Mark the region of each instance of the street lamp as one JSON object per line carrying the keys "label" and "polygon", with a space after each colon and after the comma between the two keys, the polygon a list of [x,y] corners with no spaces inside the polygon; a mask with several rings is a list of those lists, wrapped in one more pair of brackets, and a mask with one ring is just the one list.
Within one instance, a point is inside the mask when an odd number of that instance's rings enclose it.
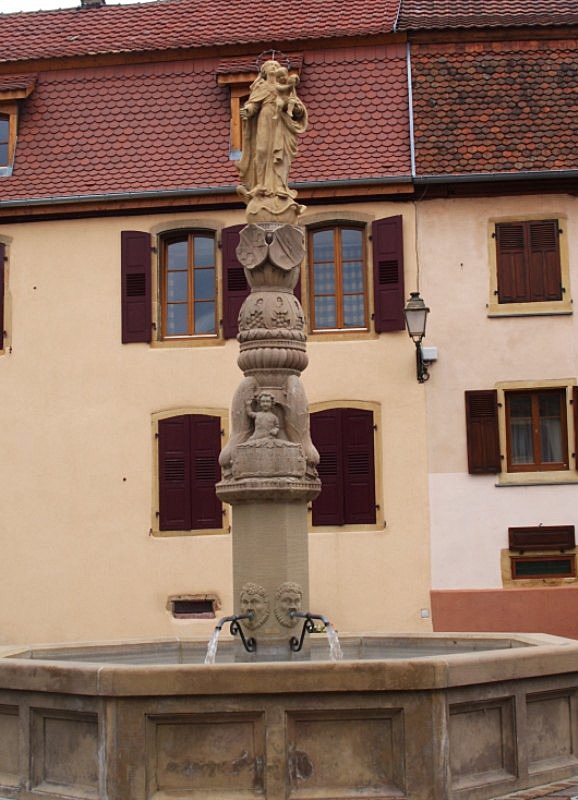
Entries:
{"label": "street lamp", "polygon": [[416,346],[416,361],[417,379],[421,384],[429,379],[428,365],[424,360],[422,351],[421,342],[425,334],[427,316],[430,310],[426,305],[418,292],[411,292],[410,297],[404,309],[404,313],[408,334]]}

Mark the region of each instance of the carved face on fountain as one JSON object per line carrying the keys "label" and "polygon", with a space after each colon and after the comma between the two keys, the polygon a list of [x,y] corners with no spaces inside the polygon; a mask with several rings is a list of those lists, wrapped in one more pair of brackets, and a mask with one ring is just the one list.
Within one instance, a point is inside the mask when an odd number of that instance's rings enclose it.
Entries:
{"label": "carved face on fountain", "polygon": [[280,624],[286,627],[292,627],[298,622],[290,616],[290,610],[301,610],[302,602],[302,589],[300,585],[294,582],[285,582],[278,587],[276,594],[276,598],[274,614],[277,620]]}
{"label": "carved face on fountain", "polygon": [[252,619],[244,621],[244,625],[249,629],[253,630],[263,625],[270,615],[270,611],[269,600],[266,591],[263,587],[253,583],[246,583],[241,590],[240,603],[240,614],[246,614],[252,611],[254,615]]}

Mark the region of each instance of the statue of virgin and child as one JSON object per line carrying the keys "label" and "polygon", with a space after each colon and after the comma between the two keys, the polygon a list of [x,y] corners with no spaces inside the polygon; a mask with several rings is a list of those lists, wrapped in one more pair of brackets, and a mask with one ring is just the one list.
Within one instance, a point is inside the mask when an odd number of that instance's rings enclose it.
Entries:
{"label": "statue of virgin and child", "polygon": [[249,98],[241,110],[243,133],[243,154],[238,166],[241,182],[237,190],[247,204],[247,219],[251,222],[295,222],[304,207],[295,202],[296,193],[288,185],[290,167],[297,151],[297,137],[307,129],[307,110],[297,95],[296,88],[298,78],[289,74],[288,69],[275,60],[267,60],[262,64],[258,78],[251,85]]}

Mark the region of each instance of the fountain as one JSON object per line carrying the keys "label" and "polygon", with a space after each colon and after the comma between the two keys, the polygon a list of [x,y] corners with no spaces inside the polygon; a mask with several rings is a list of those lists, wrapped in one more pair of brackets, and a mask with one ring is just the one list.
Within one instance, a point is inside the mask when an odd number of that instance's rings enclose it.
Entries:
{"label": "fountain", "polygon": [[[245,150],[240,167],[248,224],[242,232],[238,255],[252,289],[240,313],[239,363],[244,375],[232,401],[232,436],[220,455],[223,479],[216,488],[221,499],[233,505],[234,614],[219,621],[206,655],[206,642],[184,640],[81,645],[0,648],[0,796],[15,800],[89,798],[108,800],[329,800],[361,798],[424,800],[480,800],[571,776],[578,772],[578,643],[553,637],[509,634],[393,636],[342,636],[341,650],[329,620],[309,610],[306,504],[319,493],[318,455],[310,439],[308,409],[300,375],[307,364],[305,326],[301,305],[293,294],[303,253],[303,234],[297,223],[301,209],[287,183],[298,134],[305,129],[308,115],[284,69],[271,60],[264,63],[244,110]],[[327,642],[311,639],[316,619],[326,626],[335,660],[330,661]],[[218,635],[228,621],[234,636],[222,643],[215,662]]]}

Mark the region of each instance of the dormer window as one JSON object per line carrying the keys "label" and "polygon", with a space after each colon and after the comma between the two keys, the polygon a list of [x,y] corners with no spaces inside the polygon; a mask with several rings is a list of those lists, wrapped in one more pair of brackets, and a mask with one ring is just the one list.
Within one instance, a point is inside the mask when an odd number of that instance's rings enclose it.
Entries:
{"label": "dormer window", "polygon": [[242,151],[242,130],[240,110],[249,97],[251,84],[259,75],[259,65],[268,57],[275,57],[288,67],[291,75],[299,75],[303,59],[302,53],[294,53],[286,56],[278,51],[271,51],[256,58],[242,57],[222,61],[217,68],[217,85],[229,87],[230,93],[230,141],[229,156],[231,160],[240,160]]}
{"label": "dormer window", "polygon": [[31,94],[34,88],[36,80],[36,75],[5,75],[0,77],[0,176],[9,176],[12,172],[12,167],[14,160],[16,144],[19,104]]}

